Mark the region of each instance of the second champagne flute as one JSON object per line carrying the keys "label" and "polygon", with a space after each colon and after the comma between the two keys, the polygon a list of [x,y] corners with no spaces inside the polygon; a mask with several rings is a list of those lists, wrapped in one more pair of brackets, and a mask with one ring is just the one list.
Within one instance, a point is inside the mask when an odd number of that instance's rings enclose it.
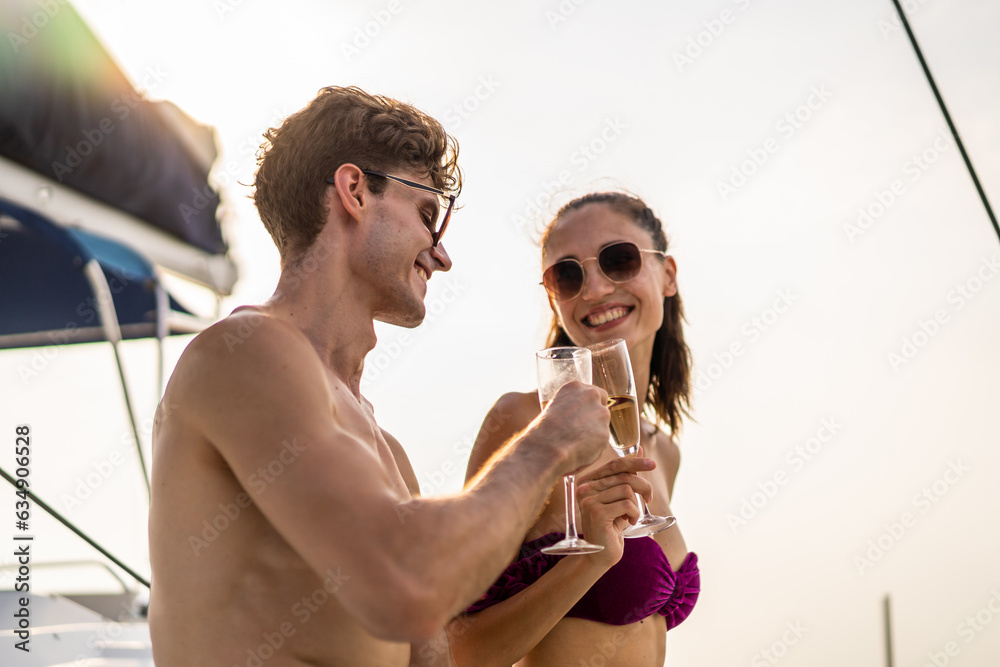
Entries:
{"label": "second champagne flute", "polygon": [[[590,384],[592,375],[592,360],[590,351],[586,348],[572,347],[557,347],[542,350],[536,353],[539,401],[543,409],[553,398],[560,387],[571,381],[578,381]],[[579,537],[576,528],[576,520],[575,479],[573,474],[566,474],[564,478],[564,493],[566,509],[566,534],[564,539],[540,550],[547,554],[570,555],[593,553],[604,549],[603,545],[595,545]]]}
{"label": "second champagne flute", "polygon": [[[640,420],[632,369],[626,343],[623,339],[617,338],[592,345],[587,348],[592,352],[593,368],[593,384],[606,390],[609,397],[611,444],[621,456],[636,456],[639,450],[640,438]],[[665,517],[651,514],[642,496],[636,493],[641,515],[637,523],[623,531],[624,537],[641,537],[664,530],[677,522],[673,516]]]}

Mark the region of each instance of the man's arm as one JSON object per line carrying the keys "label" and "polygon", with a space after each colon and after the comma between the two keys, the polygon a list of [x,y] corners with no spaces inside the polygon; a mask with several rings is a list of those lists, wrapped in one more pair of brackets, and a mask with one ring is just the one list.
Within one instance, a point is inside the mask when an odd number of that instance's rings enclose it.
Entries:
{"label": "man's arm", "polygon": [[[441,628],[437,635],[428,640],[411,643],[410,667],[454,667],[449,636],[445,629]],[[406,453],[398,441],[389,433],[382,428],[381,433],[392,451],[394,459],[412,497],[420,497],[420,489],[418,480]]]}
{"label": "man's arm", "polygon": [[[276,529],[318,574],[331,570],[344,576],[337,600],[374,636],[401,641],[418,641],[434,637],[451,616],[487,588],[512,555],[549,490],[560,475],[591,461],[606,444],[608,416],[600,390],[579,384],[565,388],[563,400],[552,401],[549,419],[540,419],[496,459],[470,490],[455,497],[412,499],[396,487],[375,442],[374,427],[343,383],[330,388],[325,370],[304,334],[266,316],[249,335],[239,338],[238,321],[220,322],[193,341],[174,375],[186,394],[185,418],[214,444],[244,486],[253,475],[268,480],[266,489],[254,494],[254,502]],[[280,467],[280,474],[260,474]]]}

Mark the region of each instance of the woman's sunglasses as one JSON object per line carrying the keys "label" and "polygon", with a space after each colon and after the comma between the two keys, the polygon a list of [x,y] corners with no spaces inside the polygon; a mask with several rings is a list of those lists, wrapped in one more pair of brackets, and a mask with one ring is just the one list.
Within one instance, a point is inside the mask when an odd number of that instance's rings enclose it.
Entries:
{"label": "woman's sunglasses", "polygon": [[653,253],[665,258],[668,254],[660,250],[642,249],[632,242],[617,242],[602,248],[597,256],[580,260],[570,258],[559,261],[544,270],[542,284],[551,297],[560,301],[572,299],[582,292],[585,279],[585,271],[583,263],[595,259],[603,274],[613,283],[623,283],[635,278],[642,268],[642,253]]}

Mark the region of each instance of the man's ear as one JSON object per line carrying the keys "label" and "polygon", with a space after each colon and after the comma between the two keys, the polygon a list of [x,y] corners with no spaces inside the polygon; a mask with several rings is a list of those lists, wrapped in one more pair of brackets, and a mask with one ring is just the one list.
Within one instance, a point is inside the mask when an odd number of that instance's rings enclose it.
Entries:
{"label": "man's ear", "polygon": [[330,196],[335,196],[349,216],[359,222],[363,219],[366,212],[370,194],[367,189],[364,175],[360,168],[350,163],[345,163],[338,168],[335,173],[333,186],[336,194],[331,193]]}
{"label": "man's ear", "polygon": [[668,297],[676,295],[678,290],[676,279],[677,268],[675,260],[671,255],[667,255],[663,261],[663,265],[665,273],[665,279],[663,296]]}

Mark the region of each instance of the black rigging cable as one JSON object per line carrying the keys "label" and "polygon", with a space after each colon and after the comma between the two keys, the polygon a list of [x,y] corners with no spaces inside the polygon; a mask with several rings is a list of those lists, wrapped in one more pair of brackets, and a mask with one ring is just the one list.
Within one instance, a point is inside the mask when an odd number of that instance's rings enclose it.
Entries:
{"label": "black rigging cable", "polygon": [[44,510],[91,545],[101,553],[143,585],[150,589],[150,583],[107,551],[61,515],[50,506],[25,487],[19,486],[14,478],[2,468],[0,468],[0,475],[20,491],[24,491],[26,495]]}
{"label": "black rigging cable", "polygon": [[929,69],[907,20],[899,0],[892,0],[898,14],[936,99],[954,138],[965,163],[999,240],[1000,240],[1000,227],[990,205],[954,124]]}

